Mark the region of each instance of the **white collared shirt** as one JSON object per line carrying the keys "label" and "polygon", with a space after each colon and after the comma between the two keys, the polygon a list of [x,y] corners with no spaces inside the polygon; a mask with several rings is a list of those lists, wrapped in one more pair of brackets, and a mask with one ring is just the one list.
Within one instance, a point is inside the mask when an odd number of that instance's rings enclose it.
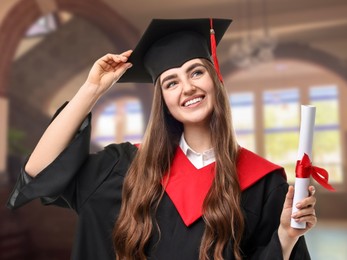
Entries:
{"label": "white collared shirt", "polygon": [[214,149],[212,148],[208,150],[201,153],[196,152],[189,146],[185,140],[184,135],[182,134],[179,145],[184,154],[185,154],[191,163],[198,169],[199,169],[205,166],[214,162],[215,162],[215,158]]}

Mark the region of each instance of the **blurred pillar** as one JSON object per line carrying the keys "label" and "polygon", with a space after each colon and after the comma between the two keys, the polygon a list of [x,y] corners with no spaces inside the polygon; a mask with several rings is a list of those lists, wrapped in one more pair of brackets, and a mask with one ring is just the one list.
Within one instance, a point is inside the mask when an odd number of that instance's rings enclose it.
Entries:
{"label": "blurred pillar", "polygon": [[46,15],[53,12],[58,10],[56,1],[54,0],[35,0],[41,11],[43,15]]}
{"label": "blurred pillar", "polygon": [[1,181],[5,180],[5,176],[7,176],[5,173],[7,165],[6,166],[7,156],[7,143],[8,123],[8,112],[9,114],[8,107],[9,107],[8,100],[6,97],[0,96],[0,179]]}

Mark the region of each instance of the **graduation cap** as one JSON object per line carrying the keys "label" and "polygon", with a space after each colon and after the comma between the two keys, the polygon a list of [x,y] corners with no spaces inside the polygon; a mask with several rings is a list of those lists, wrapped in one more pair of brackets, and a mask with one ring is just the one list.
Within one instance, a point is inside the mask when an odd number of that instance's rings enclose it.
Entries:
{"label": "graduation cap", "polygon": [[154,83],[159,75],[166,70],[182,66],[187,61],[196,58],[204,58],[213,61],[221,80],[216,52],[216,46],[220,41],[232,20],[228,19],[212,19],[208,18],[204,19],[153,19],[140,40],[130,57],[128,61],[134,65],[117,81],[119,82],[150,83]]}

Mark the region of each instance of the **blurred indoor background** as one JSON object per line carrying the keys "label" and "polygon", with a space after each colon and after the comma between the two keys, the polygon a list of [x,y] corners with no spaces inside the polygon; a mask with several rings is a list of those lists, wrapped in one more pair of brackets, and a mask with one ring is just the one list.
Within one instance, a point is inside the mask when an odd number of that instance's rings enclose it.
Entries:
{"label": "blurred indoor background", "polygon": [[[317,107],[314,141],[313,164],[329,170],[331,183],[337,192],[328,192],[313,181],[318,191],[317,213],[319,221],[315,229],[306,234],[307,242],[313,259],[347,260],[347,169],[346,165],[347,137],[347,0],[178,0],[165,2],[160,0],[1,0],[0,5],[0,226],[0,259],[69,259],[77,217],[73,211],[41,206],[39,201],[34,201],[20,209],[13,212],[6,209],[5,204],[24,159],[34,147],[56,109],[65,101],[70,99],[84,81],[94,61],[106,53],[118,53],[134,47],[146,27],[152,18],[194,18],[209,17],[230,18],[234,20],[218,48],[218,54],[224,80],[230,96],[234,124],[240,145],[245,147],[286,168],[289,182],[293,183],[299,136],[300,114],[300,104],[311,104]],[[140,142],[149,116],[153,86],[144,84],[120,84],[112,88],[103,99],[99,101],[93,112],[93,132],[91,150],[95,151],[109,143],[126,141]]]}

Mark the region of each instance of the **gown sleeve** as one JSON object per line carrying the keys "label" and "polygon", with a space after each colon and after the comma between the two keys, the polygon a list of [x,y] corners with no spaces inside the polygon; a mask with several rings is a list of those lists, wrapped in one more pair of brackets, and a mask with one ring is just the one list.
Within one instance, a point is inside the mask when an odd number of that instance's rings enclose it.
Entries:
{"label": "gown sleeve", "polygon": [[[110,146],[95,154],[89,154],[91,127],[90,125],[91,117],[90,113],[83,122],[69,146],[62,151],[55,160],[44,169],[34,178],[30,177],[25,171],[23,165],[20,174],[7,202],[7,207],[11,209],[16,209],[39,197],[44,205],[54,204],[58,206],[74,208],[77,212],[79,208],[88,197],[107,176],[117,162],[115,148]],[[53,120],[65,106],[66,102],[57,112],[53,117]]]}
{"label": "gown sleeve", "polygon": [[[60,201],[59,196],[67,185],[72,180],[75,173],[81,166],[88,155],[89,151],[90,135],[91,131],[90,126],[91,114],[89,114],[85,120],[84,120],[69,146],[62,151],[55,160],[44,169],[34,178],[27,174],[24,169],[29,157],[29,155],[22,167],[16,183],[11,193],[6,206],[11,209],[15,209],[24,205],[36,198],[41,198],[41,201],[45,204],[49,204],[55,201],[62,206],[66,203]],[[64,108],[68,102],[67,102],[61,106],[54,115],[51,121],[51,123]]]}
{"label": "gown sleeve", "polygon": [[[261,203],[250,203],[253,205],[259,205],[259,208],[247,213],[246,225],[250,227],[247,231],[246,237],[248,236],[243,245],[245,255],[245,259],[254,259],[265,260],[269,259],[276,260],[283,260],[282,251],[277,231],[280,222],[280,218],[286,194],[289,186],[281,176],[281,174],[270,174],[272,177],[267,178],[264,191],[263,189],[262,194],[254,194],[245,199],[257,201],[258,199],[264,201]],[[290,256],[290,260],[307,260],[311,259],[307,248],[304,236],[301,236],[297,242]]]}

